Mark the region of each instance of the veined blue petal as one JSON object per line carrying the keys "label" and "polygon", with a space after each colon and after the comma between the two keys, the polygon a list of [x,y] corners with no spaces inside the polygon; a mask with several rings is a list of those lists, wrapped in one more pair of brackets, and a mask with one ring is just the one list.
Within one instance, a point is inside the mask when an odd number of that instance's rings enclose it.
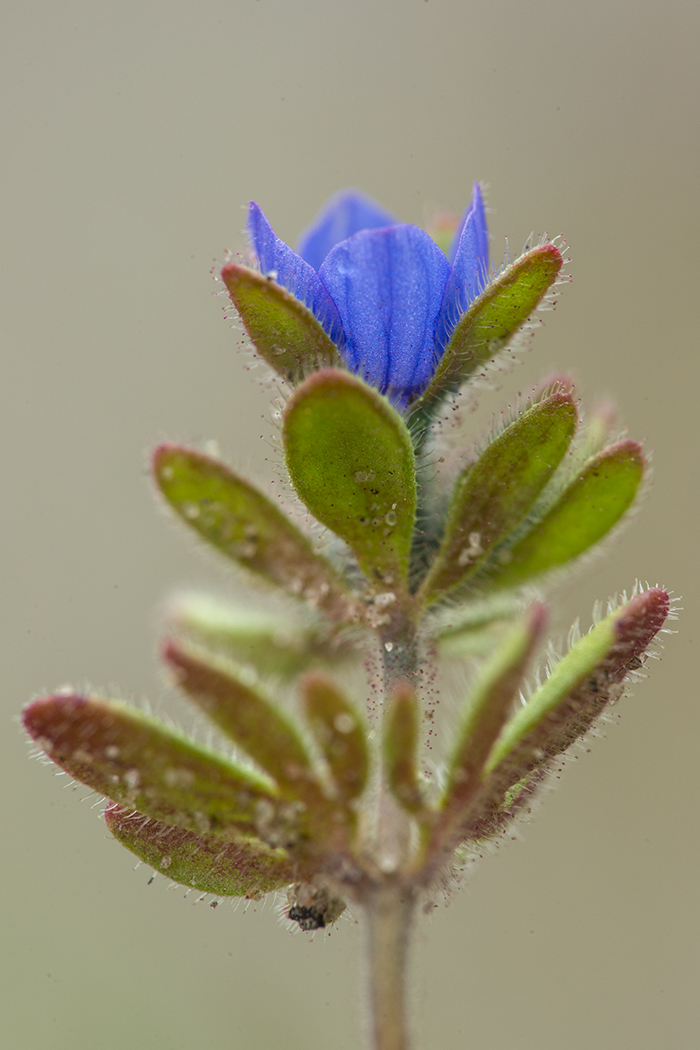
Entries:
{"label": "veined blue petal", "polygon": [[247,225],[247,229],[251,245],[256,255],[261,272],[285,288],[312,311],[332,340],[342,349],[344,340],[341,320],[334,303],[314,269],[275,234],[265,215],[255,202],[250,202]]}
{"label": "veined blue petal", "polygon": [[469,217],[476,211],[475,219],[478,227],[479,245],[485,256],[488,257],[488,234],[485,210],[481,189],[479,183],[474,183],[472,199],[455,230],[447,256],[453,266],[462,233]]}
{"label": "veined blue petal", "polygon": [[427,233],[415,226],[402,224],[386,228],[357,233],[331,250],[318,273],[339,311],[346,338],[343,354],[350,368],[375,387],[401,401],[424,386],[431,376],[437,361],[434,345],[435,328],[449,272],[448,260]]}
{"label": "veined blue petal", "polygon": [[446,286],[436,333],[436,344],[441,351],[445,347],[460,317],[467,309],[470,304],[484,289],[488,281],[489,257],[487,224],[482,195],[478,184],[474,184],[472,201],[456,234],[450,254],[452,258],[452,266]]}
{"label": "veined blue petal", "polygon": [[335,245],[360,231],[380,228],[397,224],[397,219],[369,197],[353,189],[346,189],[332,197],[313,222],[300,236],[297,247],[297,253],[316,270],[319,270],[325,258]]}

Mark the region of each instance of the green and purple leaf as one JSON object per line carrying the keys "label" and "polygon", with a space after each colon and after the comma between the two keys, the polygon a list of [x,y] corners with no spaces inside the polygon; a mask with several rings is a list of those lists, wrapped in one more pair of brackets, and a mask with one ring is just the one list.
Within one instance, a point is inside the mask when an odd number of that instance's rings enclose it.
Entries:
{"label": "green and purple leaf", "polygon": [[290,884],[299,876],[298,866],[280,849],[271,849],[258,842],[242,839],[227,843],[212,836],[200,835],[147,818],[140,813],[112,804],[105,810],[105,819],[108,829],[119,842],[155,870],[177,883],[194,888],[205,894],[257,899],[265,894]]}
{"label": "green and purple leaf", "polygon": [[301,686],[304,710],[309,725],[325,759],[335,788],[340,799],[346,803],[361,796],[367,781],[369,758],[365,730],[356,708],[343,694],[331,678],[319,672],[311,672],[302,681]]}
{"label": "green and purple leaf", "polygon": [[353,618],[353,603],[334,567],[314,551],[309,541],[280,509],[248,482],[217,460],[196,451],[177,445],[165,444],[156,449],[153,460],[155,482],[169,505],[186,524],[222,553],[258,576],[309,602],[335,620],[343,622]]}
{"label": "green and purple leaf", "polygon": [[481,790],[468,821],[470,828],[469,837],[479,838],[492,832],[508,814],[522,793],[529,794],[529,780],[585,735],[610,702],[621,696],[626,678],[642,665],[646,652],[668,616],[670,605],[668,594],[661,588],[653,588],[639,594],[601,621],[576,643],[553,669],[547,679],[505,726],[493,747],[483,770]]}
{"label": "green and purple leaf", "polygon": [[291,719],[284,715],[261,690],[249,683],[249,676],[224,658],[172,639],[164,647],[163,656],[178,685],[199,708],[252,759],[275,780],[284,796],[293,798],[318,799],[319,785],[310,757],[302,739]]}
{"label": "green and purple leaf", "polygon": [[273,784],[174,731],[133,707],[113,701],[105,701],[75,693],[60,693],[31,702],[24,710],[23,721],[27,731],[48,756],[70,775],[106,797],[164,823],[198,833],[225,833],[234,830],[255,833],[260,803],[277,806],[277,790]]}
{"label": "green and purple leaf", "polygon": [[425,811],[425,801],[418,772],[419,736],[421,713],[419,702],[415,691],[408,682],[401,680],[393,688],[385,718],[383,737],[383,751],[387,783],[393,795],[404,809],[418,815]]}

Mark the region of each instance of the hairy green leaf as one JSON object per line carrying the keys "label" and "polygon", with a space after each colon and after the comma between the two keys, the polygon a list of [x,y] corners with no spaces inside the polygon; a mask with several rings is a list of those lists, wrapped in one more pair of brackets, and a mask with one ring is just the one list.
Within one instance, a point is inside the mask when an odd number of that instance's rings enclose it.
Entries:
{"label": "hairy green leaf", "polygon": [[200,833],[240,829],[249,832],[255,831],[260,802],[275,802],[277,791],[274,785],[167,727],[133,707],[113,701],[106,701],[74,693],[62,693],[37,700],[28,705],[23,714],[24,727],[52,759],[73,777],[106,797],[169,825]]}
{"label": "hairy green leaf", "polygon": [[402,807],[412,813],[419,813],[425,809],[425,803],[418,773],[418,752],[421,715],[420,706],[414,689],[405,681],[399,681],[392,691],[384,721],[383,744],[386,777],[389,788]]}
{"label": "hairy green leaf", "polygon": [[543,605],[536,603],[530,609],[526,617],[512,629],[480,671],[471,696],[467,715],[458,734],[457,742],[450,761],[449,779],[443,802],[444,807],[454,810],[464,806],[466,800],[477,790],[483,768],[523,686],[523,676],[541,637],[547,620],[547,611]]}
{"label": "hairy green leaf", "polygon": [[254,667],[260,674],[288,679],[315,665],[341,665],[357,655],[347,635],[329,630],[317,616],[291,616],[281,613],[268,613],[242,606],[238,607],[207,594],[196,592],[176,596],[167,606],[167,625],[171,632],[207,649],[229,658],[239,665]]}
{"label": "hairy green leaf", "polygon": [[147,864],[173,881],[194,888],[203,893],[257,899],[265,894],[290,884],[298,875],[297,867],[282,849],[273,850],[258,842],[242,839],[232,842],[223,842],[219,839],[170,826],[117,805],[110,805],[105,812],[106,826],[118,841]]}
{"label": "hairy green leaf", "polygon": [[644,475],[645,461],[640,444],[630,440],[624,440],[605,449],[588,461],[583,469],[558,498],[538,523],[511,547],[506,546],[489,565],[487,587],[515,587],[544,572],[566,564],[579,556],[600,540],[615,526],[632,504]]}
{"label": "hairy green leaf", "polygon": [[318,783],[308,752],[296,727],[260,690],[250,683],[249,676],[224,658],[189,645],[171,640],[165,646],[163,655],[179,686],[207,715],[218,727],[232,739],[277,782],[283,794],[289,797],[317,798],[319,794]]}
{"label": "hairy green leaf", "polygon": [[341,799],[347,801],[358,797],[364,790],[367,779],[369,759],[365,731],[362,721],[353,704],[344,696],[330,677],[319,672],[314,672],[307,675],[301,683],[305,714],[315,738],[326,760],[334,784]]}
{"label": "hairy green leaf", "polygon": [[167,443],[154,452],[154,472],[156,483],[172,509],[207,542],[242,566],[297,597],[302,597],[334,619],[343,622],[354,617],[352,602],[340,578],[332,566],[312,549],[310,542],[278,507],[249,483],[220,462],[196,451]]}
{"label": "hairy green leaf", "polygon": [[553,244],[544,244],[531,249],[507,267],[489,283],[483,293],[474,300],[458,323],[446,348],[429,386],[412,407],[412,416],[419,418],[437,400],[466,380],[500,352],[530,317],[556,279],[563,264],[561,253]]}
{"label": "hairy green leaf", "polygon": [[275,371],[295,386],[307,375],[323,367],[342,365],[338,350],[311,311],[288,291],[270,278],[239,264],[229,263],[222,268],[222,277],[231,298],[258,353]]}
{"label": "hairy green leaf", "polygon": [[360,379],[343,371],[328,369],[311,376],[293,393],[284,414],[283,433],[287,465],[296,491],[314,516],[349,544],[370,582],[385,593],[399,592],[406,584],[416,501],[415,464],[411,439],[405,424],[386,399]]}
{"label": "hairy green leaf", "polygon": [[497,544],[516,529],[530,509],[566,453],[575,431],[577,416],[573,400],[568,393],[555,393],[532,406],[495,438],[475,463],[469,466],[458,479],[452,498],[439,551],[417,597],[418,602],[427,605],[432,604],[473,576]]}
{"label": "hairy green leaf", "polygon": [[601,621],[579,640],[555,666],[547,679],[505,726],[490,753],[482,775],[482,788],[469,821],[473,838],[485,836],[508,815],[512,803],[536,784],[537,774],[588,732],[607,705],[621,696],[627,676],[641,666],[647,649],[667,618],[670,605],[668,594],[661,588],[653,588],[636,596]]}

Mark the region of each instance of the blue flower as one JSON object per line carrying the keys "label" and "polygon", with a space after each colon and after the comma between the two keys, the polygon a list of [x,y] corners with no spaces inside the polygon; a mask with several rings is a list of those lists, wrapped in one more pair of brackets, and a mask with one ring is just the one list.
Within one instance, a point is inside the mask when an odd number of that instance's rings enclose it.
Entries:
{"label": "blue flower", "polygon": [[415,225],[402,224],[372,200],[356,191],[346,190],[332,199],[301,237],[296,252],[277,237],[261,209],[253,202],[249,205],[248,234],[261,271],[277,281],[311,310],[338,348],[348,367],[399,404],[406,404],[426,387],[462,314],[487,285],[489,261],[487,224],[480,188],[475,183],[472,200],[457,229],[447,257],[426,232]]}

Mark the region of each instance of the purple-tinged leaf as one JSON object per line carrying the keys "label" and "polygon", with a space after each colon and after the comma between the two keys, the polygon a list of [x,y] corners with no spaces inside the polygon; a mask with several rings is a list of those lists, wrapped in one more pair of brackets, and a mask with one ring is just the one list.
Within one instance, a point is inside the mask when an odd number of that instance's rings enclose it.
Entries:
{"label": "purple-tinged leaf", "polygon": [[304,711],[310,727],[325,759],[334,785],[341,800],[345,802],[355,799],[363,792],[367,779],[369,758],[365,730],[360,717],[353,704],[349,702],[330,677],[320,672],[311,672],[301,682]]}
{"label": "purple-tinged leaf", "polygon": [[419,815],[425,810],[425,801],[418,773],[418,755],[421,714],[420,707],[415,691],[408,682],[400,680],[393,689],[386,714],[383,737],[383,750],[387,783],[392,793],[401,806],[409,812]]}
{"label": "purple-tinged leaf", "polygon": [[217,549],[260,577],[281,587],[296,597],[302,598],[337,622],[343,623],[359,616],[341,578],[328,561],[314,551],[309,541],[283,512],[248,482],[219,461],[196,451],[175,445],[165,444],[156,449],[153,460],[155,482],[171,507],[186,524]]}
{"label": "purple-tinged leaf", "polygon": [[286,797],[316,799],[320,797],[318,781],[305,745],[294,724],[258,688],[244,680],[247,676],[230,661],[192,646],[171,640],[164,647],[163,655],[178,685],[199,708],[251,758],[275,780]]}
{"label": "purple-tinged leaf", "polygon": [[105,818],[108,829],[119,842],[147,864],[174,882],[191,887],[205,894],[240,897],[256,900],[265,894],[288,885],[299,877],[299,868],[283,850],[269,848],[258,842],[242,839],[230,842],[178,828],[145,817],[140,813],[112,804],[106,809]]}
{"label": "purple-tinged leaf", "polygon": [[52,760],[73,777],[106,797],[169,825],[200,833],[226,833],[236,829],[254,834],[261,802],[276,806],[277,791],[273,784],[174,731],[136,709],[121,703],[105,701],[75,693],[61,693],[31,702],[24,710],[23,721],[27,731]]}
{"label": "purple-tinged leaf", "polygon": [[541,638],[548,618],[545,606],[535,602],[521,622],[511,629],[481,670],[469,700],[469,709],[457,737],[457,742],[450,760],[449,779],[442,806],[454,812],[464,807],[466,802],[478,789],[483,768],[523,686],[523,677]]}
{"label": "purple-tinged leaf", "polygon": [[670,606],[668,594],[662,588],[653,588],[636,596],[602,620],[577,642],[555,666],[547,679],[505,726],[492,749],[482,775],[482,786],[468,819],[470,839],[489,835],[507,819],[513,806],[525,791],[526,798],[532,785],[529,781],[585,735],[610,702],[622,696],[626,678],[642,665],[645,653],[667,618]]}

